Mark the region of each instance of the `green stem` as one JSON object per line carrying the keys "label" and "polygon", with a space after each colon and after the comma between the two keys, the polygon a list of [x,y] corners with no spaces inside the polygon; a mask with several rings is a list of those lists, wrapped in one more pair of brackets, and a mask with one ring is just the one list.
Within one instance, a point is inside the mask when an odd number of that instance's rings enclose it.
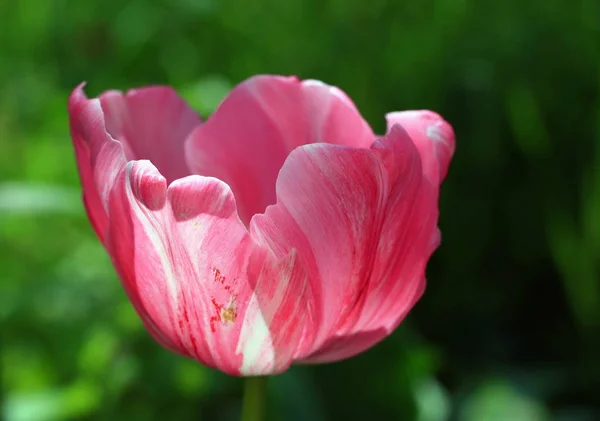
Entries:
{"label": "green stem", "polygon": [[264,421],[265,417],[266,399],[266,393],[267,377],[247,377],[245,380],[241,421]]}

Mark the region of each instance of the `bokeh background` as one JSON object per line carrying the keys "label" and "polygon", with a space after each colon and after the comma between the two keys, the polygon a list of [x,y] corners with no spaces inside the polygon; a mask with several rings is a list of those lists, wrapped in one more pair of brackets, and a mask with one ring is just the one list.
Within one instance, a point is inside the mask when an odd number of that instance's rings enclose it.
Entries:
{"label": "bokeh background", "polygon": [[324,366],[296,367],[270,382],[269,420],[299,421],[362,420],[445,421],[600,421],[600,70],[600,1],[508,0],[493,2],[470,0],[369,1],[355,0],[263,0],[241,1],[195,0],[106,0],[95,2],[56,0],[0,1],[0,229],[1,417],[7,421],[100,420],[237,420],[242,382],[173,355],[154,344],[141,326],[84,214],[67,122],[66,101],[71,88],[86,79],[91,97],[108,88],[124,89],[157,82],[173,85],[206,118],[233,85],[256,73],[277,73],[324,80],[345,90],[377,131],[383,132],[385,111],[426,108],[441,112],[456,128],[458,148],[440,199],[443,244],[431,260],[427,293],[397,332],[373,350],[348,361]]}

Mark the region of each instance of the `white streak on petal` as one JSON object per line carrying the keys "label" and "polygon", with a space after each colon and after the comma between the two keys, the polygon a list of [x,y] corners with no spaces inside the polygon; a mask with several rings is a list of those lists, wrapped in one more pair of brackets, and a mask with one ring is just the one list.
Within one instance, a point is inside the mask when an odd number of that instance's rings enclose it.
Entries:
{"label": "white streak on petal", "polygon": [[[273,340],[272,323],[276,332],[285,332],[289,341],[295,342],[299,341],[302,333],[303,323],[299,322],[298,313],[301,309],[301,300],[307,280],[306,275],[298,270],[297,252],[293,249],[286,257],[276,262],[270,261],[264,265],[256,285],[255,291],[248,306],[236,351],[243,354],[243,360],[240,372],[244,375],[252,375],[279,371],[287,367],[290,362],[286,356],[278,352],[285,354],[285,350],[280,348],[290,344]],[[303,286],[298,290],[299,285]]]}
{"label": "white streak on petal", "polygon": [[129,161],[126,167],[126,193],[131,204],[131,208],[135,215],[138,222],[143,225],[145,233],[156,252],[159,258],[161,267],[164,272],[166,279],[166,283],[169,294],[172,301],[172,308],[176,310],[178,299],[178,288],[176,278],[165,245],[162,241],[160,236],[156,228],[152,223],[153,216],[152,212],[145,210],[140,204],[138,200],[135,196],[132,189],[131,171],[135,161]]}
{"label": "white streak on petal", "polygon": [[274,348],[272,343],[268,324],[262,314],[256,294],[253,294],[249,303],[244,319],[242,329],[236,351],[243,354],[243,360],[240,372],[243,376],[256,374],[262,370],[257,365],[260,359],[262,362],[261,367],[270,366],[274,365],[275,353]]}

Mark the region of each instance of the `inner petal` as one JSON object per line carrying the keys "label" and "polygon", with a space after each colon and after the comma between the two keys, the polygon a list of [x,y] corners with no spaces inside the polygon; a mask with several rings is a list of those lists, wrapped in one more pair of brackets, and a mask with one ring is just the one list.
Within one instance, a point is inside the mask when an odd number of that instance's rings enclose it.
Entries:
{"label": "inner petal", "polygon": [[106,129],[113,137],[121,142],[128,160],[138,160],[147,159],[152,162],[169,183],[177,179],[191,174],[186,162],[184,154],[184,141],[193,129],[201,123],[200,118],[191,107],[170,88],[157,86],[128,91],[125,95],[117,91],[109,91],[99,96],[105,116]]}
{"label": "inner petal", "polygon": [[270,205],[276,202],[275,183],[281,167],[291,151],[302,145],[321,142],[358,147],[368,147],[375,137],[371,129],[361,116],[350,99],[339,89],[317,81],[299,81],[296,77],[266,76],[254,76],[234,88],[208,121],[194,130],[186,143],[188,165],[194,173],[218,178],[229,184],[236,198],[240,218],[247,225],[254,214],[261,213]]}

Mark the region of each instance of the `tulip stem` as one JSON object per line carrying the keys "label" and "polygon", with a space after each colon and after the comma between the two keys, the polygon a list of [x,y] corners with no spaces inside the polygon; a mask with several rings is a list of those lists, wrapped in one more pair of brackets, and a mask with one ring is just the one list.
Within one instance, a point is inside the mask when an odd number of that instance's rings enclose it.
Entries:
{"label": "tulip stem", "polygon": [[242,413],[241,421],[264,421],[265,414],[267,377],[247,377],[245,380]]}

